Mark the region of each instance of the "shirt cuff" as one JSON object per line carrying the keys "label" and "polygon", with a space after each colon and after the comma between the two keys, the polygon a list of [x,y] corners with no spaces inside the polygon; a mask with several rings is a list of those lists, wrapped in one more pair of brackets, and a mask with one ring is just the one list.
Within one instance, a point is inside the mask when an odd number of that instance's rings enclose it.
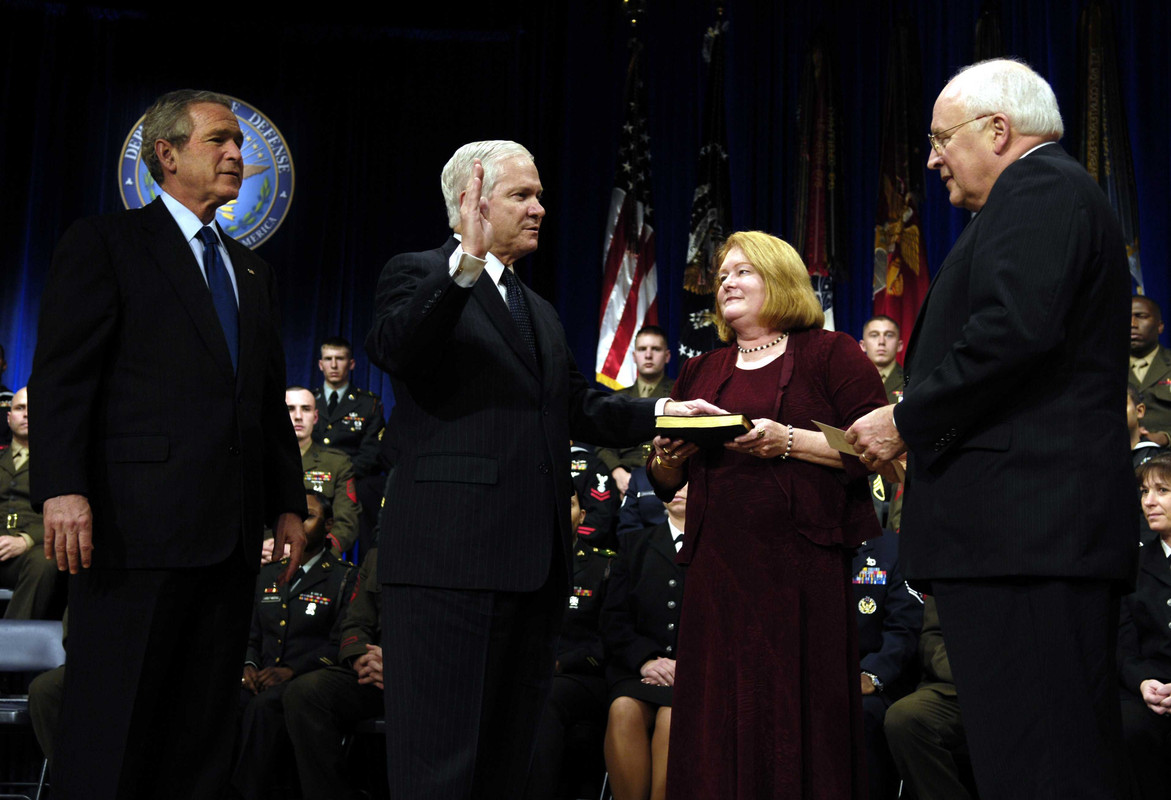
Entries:
{"label": "shirt cuff", "polygon": [[462,251],[462,248],[457,248],[449,258],[449,274],[457,285],[463,288],[471,288],[480,276],[483,271],[487,261]]}
{"label": "shirt cuff", "polygon": [[[892,411],[891,421],[896,430],[896,433],[899,433],[899,430],[896,417],[899,409],[899,404],[895,403],[895,407]],[[901,432],[899,435],[901,436]]]}
{"label": "shirt cuff", "polygon": [[665,407],[667,402],[669,402],[670,398],[660,398],[656,401],[655,408],[655,416],[661,416],[665,415]]}
{"label": "shirt cuff", "polygon": [[21,531],[18,535],[23,539],[28,549],[31,550],[37,546],[32,536]]}

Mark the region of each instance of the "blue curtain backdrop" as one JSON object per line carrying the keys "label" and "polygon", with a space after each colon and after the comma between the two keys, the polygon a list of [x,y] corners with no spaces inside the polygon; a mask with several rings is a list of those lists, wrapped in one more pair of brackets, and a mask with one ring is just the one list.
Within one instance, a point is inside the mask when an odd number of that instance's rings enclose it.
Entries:
{"label": "blue curtain backdrop", "polygon": [[[516,138],[535,153],[545,187],[548,211],[539,252],[520,265],[524,280],[556,304],[582,371],[591,376],[596,343],[603,228],[616,152],[627,29],[617,0],[531,4],[497,3],[477,20],[420,7],[357,17],[275,16],[264,7],[244,7],[202,24],[143,4],[100,6],[0,0],[0,187],[0,342],[7,348],[9,367],[2,380],[13,388],[26,384],[31,367],[39,302],[54,243],[72,219],[121,209],[117,183],[118,148],[154,96],[177,87],[211,88],[234,95],[262,110],[282,130],[293,156],[297,183],[290,216],[259,252],[275,267],[281,289],[289,381],[317,385],[316,342],[338,332],[358,344],[356,382],[390,397],[389,381],[366,360],[362,345],[373,314],[373,292],[381,266],[394,253],[436,247],[447,234],[437,175],[449,154],[462,142],[485,138]],[[728,0],[727,112],[735,226],[790,235],[796,102],[806,44],[821,26],[829,27],[842,88],[850,280],[836,289],[837,327],[856,334],[870,311],[871,258],[887,36],[896,14],[910,14],[919,32],[923,74],[922,127],[926,135],[935,96],[954,70],[971,61],[978,0],[798,4]],[[702,122],[702,34],[715,16],[712,2],[652,0],[638,27],[646,45],[661,317],[673,338],[678,332],[679,296]],[[1138,191],[1142,260],[1150,295],[1169,313],[1167,277],[1171,72],[1166,49],[1171,33],[1167,10],[1144,0],[1118,0],[1113,4]],[[1049,77],[1070,127],[1076,111],[1078,2],[1004,0],[1001,14],[1005,46]],[[923,214],[929,266],[934,271],[967,219],[949,206],[936,174],[928,173]],[[443,369],[443,345],[436,343],[435,368]]]}

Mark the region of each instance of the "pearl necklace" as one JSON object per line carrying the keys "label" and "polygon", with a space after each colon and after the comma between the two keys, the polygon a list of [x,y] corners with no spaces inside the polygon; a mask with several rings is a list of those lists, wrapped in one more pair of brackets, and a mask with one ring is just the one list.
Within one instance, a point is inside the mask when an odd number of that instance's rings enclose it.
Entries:
{"label": "pearl necklace", "polygon": [[737,345],[737,348],[741,354],[745,354],[764,350],[777,344],[784,340],[788,336],[787,332],[784,332],[774,340],[768,343],[751,348],[744,348]]}

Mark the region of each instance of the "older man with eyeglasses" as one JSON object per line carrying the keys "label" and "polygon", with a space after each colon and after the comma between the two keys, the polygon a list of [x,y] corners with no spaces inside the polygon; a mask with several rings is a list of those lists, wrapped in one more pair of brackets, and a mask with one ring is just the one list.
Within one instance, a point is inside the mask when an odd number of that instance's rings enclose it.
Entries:
{"label": "older man with eyeglasses", "polygon": [[994,798],[1125,798],[1114,650],[1120,593],[1134,578],[1137,521],[1121,398],[1127,379],[1129,277],[1121,230],[1105,195],[1084,169],[1055,143],[1064,132],[1056,100],[1046,81],[1020,62],[994,59],[961,70],[935,102],[927,166],[941,174],[952,204],[974,215],[938,270],[909,343],[904,400],[861,418],[848,434],[863,460],[882,472],[905,450],[909,456],[899,556],[908,577],[935,595],[956,683],[980,796]]}

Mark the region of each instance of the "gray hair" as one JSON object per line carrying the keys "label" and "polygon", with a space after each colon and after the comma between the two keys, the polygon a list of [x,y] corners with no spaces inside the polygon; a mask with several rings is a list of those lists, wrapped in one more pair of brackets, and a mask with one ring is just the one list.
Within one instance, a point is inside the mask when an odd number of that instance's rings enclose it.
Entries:
{"label": "gray hair", "polygon": [[441,186],[447,211],[449,226],[454,229],[460,224],[460,197],[472,175],[474,159],[480,159],[484,169],[482,196],[486,197],[491,194],[499,173],[498,166],[500,162],[513,158],[523,157],[535,162],[534,156],[523,146],[510,140],[489,140],[469,143],[456,150],[441,172]]}
{"label": "gray hair", "polygon": [[1003,113],[1009,118],[1013,130],[1018,133],[1060,139],[1063,134],[1063,122],[1054,93],[1048,82],[1023,62],[1011,59],[993,59],[976,63],[960,70],[952,79],[945,90],[957,94],[968,118],[986,114]]}
{"label": "gray hair", "polygon": [[143,119],[143,139],[142,156],[152,177],[161,185],[166,177],[153,146],[159,138],[168,141],[173,147],[180,149],[185,146],[192,132],[193,124],[189,111],[191,105],[199,103],[213,103],[233,109],[233,100],[226,95],[204,90],[183,89],[170,92],[159,97],[146,112]]}

